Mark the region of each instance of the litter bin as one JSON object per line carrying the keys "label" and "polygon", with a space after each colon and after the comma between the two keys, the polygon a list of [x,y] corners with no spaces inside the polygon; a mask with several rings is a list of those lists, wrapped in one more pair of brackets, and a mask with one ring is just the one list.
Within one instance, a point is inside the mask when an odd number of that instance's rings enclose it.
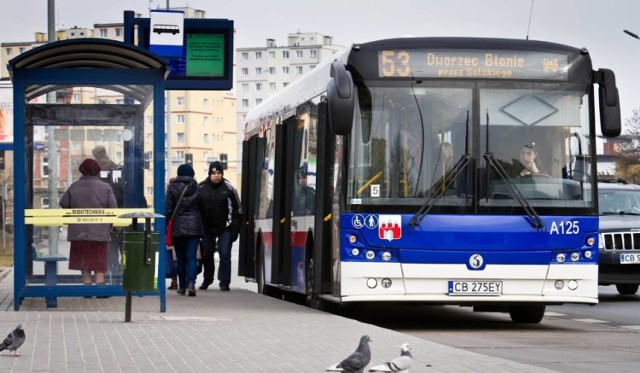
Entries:
{"label": "litter bin", "polygon": [[[152,232],[148,233],[136,231],[131,232],[124,232],[123,274],[123,290],[128,292],[139,291],[155,291],[157,287],[156,278],[156,255],[158,244],[158,233]],[[149,234],[150,244],[145,251],[145,235]]]}

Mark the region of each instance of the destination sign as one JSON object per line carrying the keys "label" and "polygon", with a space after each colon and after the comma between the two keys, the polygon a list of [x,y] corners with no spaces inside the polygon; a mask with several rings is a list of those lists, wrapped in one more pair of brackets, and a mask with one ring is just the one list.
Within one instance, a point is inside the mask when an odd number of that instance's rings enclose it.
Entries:
{"label": "destination sign", "polygon": [[384,78],[397,77],[430,78],[463,78],[486,79],[525,79],[568,80],[568,55],[556,53],[521,51],[492,50],[488,51],[472,50],[430,50],[408,49],[406,50],[383,50],[378,53],[378,66],[379,76]]}

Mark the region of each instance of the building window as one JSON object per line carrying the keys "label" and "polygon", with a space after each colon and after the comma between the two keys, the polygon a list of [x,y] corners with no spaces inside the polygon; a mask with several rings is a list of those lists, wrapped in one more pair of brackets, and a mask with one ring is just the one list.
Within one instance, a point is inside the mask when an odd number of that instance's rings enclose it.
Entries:
{"label": "building window", "polygon": [[289,51],[282,51],[282,58],[285,59],[289,59]]}
{"label": "building window", "polygon": [[177,151],[176,153],[176,157],[180,159],[181,161],[184,160],[185,156],[185,155],[184,151]]}
{"label": "building window", "polygon": [[296,66],[296,72],[298,75],[303,74],[303,66]]}
{"label": "building window", "polygon": [[283,74],[289,74],[289,68],[288,66],[285,66],[282,68]]}
{"label": "building window", "polygon": [[204,107],[208,107],[209,103],[209,99],[208,98],[204,98],[203,101],[203,105]]}
{"label": "building window", "polygon": [[248,52],[242,52],[241,55],[241,59],[244,60],[248,60]]}
{"label": "building window", "polygon": [[19,54],[21,54],[25,52],[25,48],[23,47],[19,47]]}
{"label": "building window", "polygon": [[177,97],[176,100],[176,105],[179,106],[184,106],[185,100],[185,98],[183,97]]}
{"label": "building window", "polygon": [[316,66],[317,65],[309,65],[310,70],[314,69]]}
{"label": "building window", "polygon": [[149,115],[147,117],[147,124],[153,124],[153,116]]}
{"label": "building window", "polygon": [[42,178],[48,178],[49,176],[49,168],[48,157],[42,157],[41,168],[41,172]]}
{"label": "building window", "polygon": [[209,122],[209,118],[208,116],[204,116],[203,121],[203,126],[206,126],[204,127],[208,126]]}
{"label": "building window", "polygon": [[260,67],[256,67],[255,70],[255,74],[258,75],[262,75],[262,68]]}
{"label": "building window", "polygon": [[80,100],[80,94],[78,93],[73,93],[72,96],[72,101],[75,102],[79,102]]}
{"label": "building window", "polygon": [[270,82],[269,84],[269,88],[271,91],[275,91],[276,89],[276,83],[274,82]]}
{"label": "building window", "polygon": [[256,91],[261,91],[262,89],[262,83],[256,83]]}
{"label": "building window", "polygon": [[181,132],[178,132],[176,138],[177,142],[184,142],[185,140],[185,134]]}
{"label": "building window", "polygon": [[260,51],[256,52],[255,51],[255,56],[256,60],[261,60],[262,58],[262,52],[258,52]]}
{"label": "building window", "polygon": [[121,151],[117,151],[115,155],[116,161],[120,162],[121,160],[122,162],[122,153]]}
{"label": "building window", "polygon": [[242,99],[242,107],[246,107],[245,108],[249,106],[249,100],[247,99]]}
{"label": "building window", "polygon": [[178,116],[177,114],[177,123],[180,124],[184,124],[185,122],[185,116],[183,114],[179,114]]}
{"label": "building window", "polygon": [[287,87],[289,83],[290,82],[283,82],[283,87]]}
{"label": "building window", "polygon": [[12,48],[6,48],[6,54],[7,56],[11,56],[12,54]]}
{"label": "building window", "polygon": [[47,197],[43,197],[39,200],[41,201],[41,208],[48,208],[50,207],[49,202],[49,198]]}
{"label": "building window", "polygon": [[121,28],[116,28],[115,31],[116,37],[121,37],[123,34],[123,29]]}
{"label": "building window", "polygon": [[261,98],[257,98],[255,101],[257,106],[258,105],[261,104],[262,100]]}
{"label": "building window", "polygon": [[310,50],[310,57],[313,58],[317,58],[317,50]]}
{"label": "building window", "polygon": [[276,73],[276,68],[274,67],[269,67],[269,74],[271,75],[275,75]]}
{"label": "building window", "polygon": [[204,139],[204,143],[209,143],[209,134],[204,134],[204,138],[202,139]]}
{"label": "building window", "polygon": [[276,56],[275,51],[269,51],[269,58],[271,59],[275,59]]}
{"label": "building window", "polygon": [[296,58],[300,59],[304,57],[304,53],[303,52],[305,51],[301,50],[297,50],[296,53]]}
{"label": "building window", "polygon": [[244,92],[248,92],[249,90],[249,85],[248,83],[244,83],[240,86],[242,87],[242,91]]}
{"label": "building window", "polygon": [[243,76],[248,76],[249,74],[249,69],[247,68],[243,68],[242,67],[241,72]]}
{"label": "building window", "polygon": [[100,29],[99,32],[100,30],[100,37],[105,38],[108,36],[108,30],[104,29]]}
{"label": "building window", "polygon": [[153,196],[153,189],[154,191],[153,187],[147,187],[147,195],[149,196]]}

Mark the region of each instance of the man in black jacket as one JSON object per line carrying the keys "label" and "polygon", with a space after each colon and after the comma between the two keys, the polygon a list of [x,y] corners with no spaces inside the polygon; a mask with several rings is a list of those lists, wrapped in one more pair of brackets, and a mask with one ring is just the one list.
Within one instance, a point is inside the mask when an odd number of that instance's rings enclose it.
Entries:
{"label": "man in black jacket", "polygon": [[215,270],[214,255],[217,239],[217,248],[220,260],[220,267],[218,273],[219,286],[221,291],[229,291],[231,275],[231,250],[232,244],[238,237],[240,229],[242,213],[237,191],[231,183],[223,177],[223,169],[220,162],[216,161],[209,165],[208,178],[200,184],[199,189],[201,196],[201,212],[205,233],[201,246],[201,253],[204,272],[203,279],[200,289],[205,290],[213,283]]}

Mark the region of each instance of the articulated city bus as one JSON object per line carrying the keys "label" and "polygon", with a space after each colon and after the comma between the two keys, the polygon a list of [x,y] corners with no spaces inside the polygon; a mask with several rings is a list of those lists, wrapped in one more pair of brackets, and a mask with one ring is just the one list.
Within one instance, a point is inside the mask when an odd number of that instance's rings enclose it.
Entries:
{"label": "articulated city bus", "polygon": [[598,224],[596,182],[596,98],[599,102],[600,132],[604,137],[616,137],[621,130],[617,88],[612,70],[593,70],[587,50],[542,41],[472,38],[400,38],[352,45],[261,104],[248,114],[244,125],[242,199],[245,219],[240,241],[239,275],[257,283],[259,292],[267,294],[302,294],[312,307],[327,302],[346,304],[381,302],[409,302],[471,306],[476,310],[509,312],[513,322],[538,323],[543,318],[546,306],[567,303],[598,303]]}

